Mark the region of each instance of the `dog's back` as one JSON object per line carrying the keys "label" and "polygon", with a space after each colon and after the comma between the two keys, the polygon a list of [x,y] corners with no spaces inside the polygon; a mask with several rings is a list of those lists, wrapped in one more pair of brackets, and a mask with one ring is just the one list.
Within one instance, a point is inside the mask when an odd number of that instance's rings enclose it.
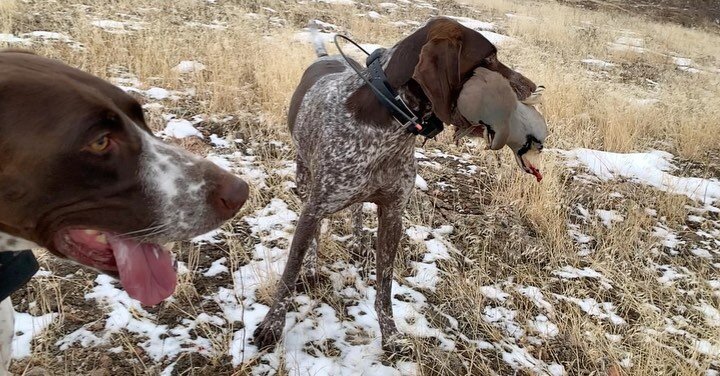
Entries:
{"label": "dog's back", "polygon": [[288,124],[291,134],[294,129],[297,116],[299,110],[306,94],[320,79],[327,75],[342,72],[348,67],[339,60],[335,59],[321,58],[316,61],[307,68],[291,99],[288,114]]}

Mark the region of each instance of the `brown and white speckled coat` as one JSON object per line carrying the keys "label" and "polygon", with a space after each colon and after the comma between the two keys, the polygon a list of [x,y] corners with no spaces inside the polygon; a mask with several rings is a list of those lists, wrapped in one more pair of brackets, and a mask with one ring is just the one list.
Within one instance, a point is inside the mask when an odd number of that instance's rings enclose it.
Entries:
{"label": "brown and white speckled coat", "polygon": [[[291,101],[288,122],[297,151],[297,185],[305,202],[291,246],[288,262],[278,285],[274,304],[254,334],[254,343],[261,347],[271,346],[281,337],[288,303],[304,263],[308,274],[313,274],[319,224],[324,217],[353,205],[368,201],[377,204],[379,221],[377,248],[377,298],[375,303],[384,347],[388,350],[396,345],[397,330],[392,316],[391,293],[394,261],[402,231],[402,215],[414,185],[416,166],[414,155],[415,136],[394,120],[348,63],[341,56],[324,56],[321,49],[320,57],[306,71]],[[471,76],[474,68],[484,66],[505,75],[520,98],[528,97],[535,89],[534,83],[497,61],[495,47],[480,34],[449,18],[435,17],[408,37],[383,52],[381,60],[390,84],[416,112],[426,114],[433,111],[444,123],[463,128],[473,126],[457,112],[455,102],[464,82]]]}

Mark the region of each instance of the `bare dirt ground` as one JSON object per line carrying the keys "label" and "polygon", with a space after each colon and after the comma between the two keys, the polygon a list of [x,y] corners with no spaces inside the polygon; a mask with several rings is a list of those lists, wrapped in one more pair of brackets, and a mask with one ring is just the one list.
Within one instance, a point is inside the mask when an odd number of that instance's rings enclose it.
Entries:
{"label": "bare dirt ground", "polygon": [[[591,9],[550,1],[477,0],[315,1],[210,1],[70,0],[58,2],[0,0],[0,46],[28,48],[111,80],[142,101],[152,128],[168,142],[177,142],[246,178],[252,184],[251,199],[236,218],[214,234],[172,245],[180,263],[180,284],[174,297],[156,308],[142,307],[123,292],[116,281],[37,251],[43,270],[13,298],[18,315],[13,372],[22,375],[600,375],[720,375],[720,157],[720,38],[711,26],[690,28],[599,5]],[[377,226],[372,205],[366,205],[366,248],[356,248],[346,212],[335,215],[324,224],[320,259],[324,280],[318,287],[297,294],[285,326],[285,340],[272,351],[258,352],[248,339],[268,308],[274,282],[282,269],[301,204],[294,191],[293,146],[284,122],[289,97],[314,54],[304,29],[309,19],[323,20],[326,38],[339,31],[363,43],[391,46],[433,15],[454,15],[499,45],[500,58],[547,88],[541,109],[552,131],[541,167],[545,178],[540,185],[520,172],[508,152],[485,152],[482,141],[453,144],[451,131],[416,149],[419,179],[404,220],[406,231],[396,265],[393,305],[398,328],[415,339],[415,351],[405,358],[381,353],[374,308],[373,244]],[[709,16],[715,3],[706,2]]]}

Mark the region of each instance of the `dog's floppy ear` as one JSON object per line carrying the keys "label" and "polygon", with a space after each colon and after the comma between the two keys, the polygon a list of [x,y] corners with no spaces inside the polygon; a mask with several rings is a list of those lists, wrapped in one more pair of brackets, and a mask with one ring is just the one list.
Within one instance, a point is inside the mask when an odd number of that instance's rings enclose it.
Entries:
{"label": "dog's floppy ear", "polygon": [[453,38],[435,38],[426,43],[422,48],[419,61],[415,68],[412,78],[419,83],[432,105],[432,109],[435,115],[446,124],[451,124],[453,104],[460,87],[459,56],[462,46],[460,40]]}
{"label": "dog's floppy ear", "polygon": [[412,78],[419,83],[425,94],[431,102],[435,115],[447,124],[462,125],[458,122],[464,123],[462,116],[453,113],[457,96],[462,88],[463,80],[471,75],[472,70],[484,63],[487,58],[495,55],[497,51],[494,45],[481,34],[476,31],[466,27],[454,20],[443,17],[438,17],[429,23],[430,30],[428,32],[427,41],[423,46],[420,53],[419,61],[415,68]]}

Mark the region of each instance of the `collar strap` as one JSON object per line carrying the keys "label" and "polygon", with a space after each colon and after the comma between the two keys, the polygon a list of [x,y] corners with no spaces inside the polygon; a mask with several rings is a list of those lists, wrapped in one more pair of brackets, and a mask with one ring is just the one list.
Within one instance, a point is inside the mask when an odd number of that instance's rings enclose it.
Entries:
{"label": "collar strap", "polygon": [[377,98],[390,112],[393,117],[398,123],[403,124],[406,130],[410,133],[417,135],[421,135],[427,138],[433,138],[444,129],[443,122],[432,113],[423,117],[412,111],[392,87],[388,82],[379,58],[382,55],[383,49],[376,49],[366,60],[366,65],[368,69],[369,79],[369,84],[376,90],[372,90]]}
{"label": "collar strap", "polygon": [[23,287],[38,270],[39,265],[31,250],[19,251],[4,251],[0,250],[0,301],[2,301],[11,295],[15,291]]}

